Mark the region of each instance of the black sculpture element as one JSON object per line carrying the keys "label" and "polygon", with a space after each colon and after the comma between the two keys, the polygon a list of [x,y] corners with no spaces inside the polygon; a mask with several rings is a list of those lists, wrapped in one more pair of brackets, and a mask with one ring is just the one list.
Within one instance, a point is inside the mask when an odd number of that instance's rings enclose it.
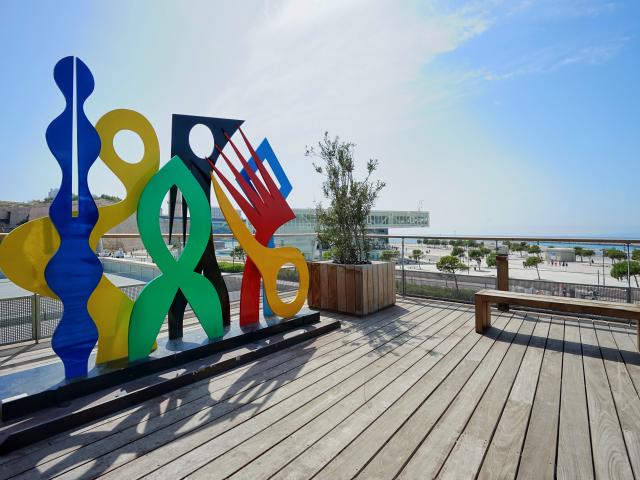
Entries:
{"label": "black sculpture element", "polygon": [[[228,141],[223,132],[225,132],[231,137],[242,124],[244,120],[238,120],[174,114],[172,120],[171,157],[178,154],[203,190],[210,204],[211,175],[211,168],[208,160],[195,155],[190,144],[189,135],[194,125],[203,125],[211,131],[215,144],[222,150]],[[210,235],[208,245],[194,271],[201,273],[212,283],[218,294],[222,308],[223,322],[225,326],[230,324],[230,304],[228,291],[217,262],[213,242]],[[169,339],[182,338],[183,332],[183,320],[187,301],[182,291],[178,290],[169,310]],[[174,185],[170,190],[169,201],[169,242],[171,242],[178,188]],[[187,204],[183,196],[182,203],[182,227],[183,243],[186,239]],[[209,159],[215,163],[219,154],[214,146]]]}

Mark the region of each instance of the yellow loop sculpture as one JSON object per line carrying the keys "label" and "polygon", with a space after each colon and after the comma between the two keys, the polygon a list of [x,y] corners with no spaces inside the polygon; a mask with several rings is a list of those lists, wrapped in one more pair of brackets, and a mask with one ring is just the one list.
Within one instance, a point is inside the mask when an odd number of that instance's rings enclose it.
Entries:
{"label": "yellow loop sculpture", "polygon": [[[120,109],[107,113],[97,122],[96,127],[102,142],[100,158],[122,183],[127,191],[124,200],[111,205],[100,207],[98,221],[90,237],[90,245],[95,250],[100,239],[103,235],[135,213],[139,199],[145,186],[158,170],[160,157],[159,143],[155,131],[149,121],[136,111]],[[88,310],[99,331],[98,348],[96,362],[101,363],[128,356],[128,338],[129,322],[134,302],[103,275],[100,282],[88,301]],[[137,134],[143,142],[144,152],[142,159],[136,163],[128,163],[116,153],[113,142],[116,134],[124,130],[129,130]]]}
{"label": "yellow loop sculpture", "polygon": [[[306,262],[301,252],[293,247],[268,248],[260,244],[252,235],[236,212],[217,180],[212,173],[211,177],[214,190],[218,203],[229,226],[235,237],[258,268],[263,280],[265,294],[269,305],[275,314],[284,318],[294,316],[303,306],[307,296],[309,284],[309,274]],[[280,269],[287,264],[293,264],[299,275],[299,288],[296,296],[292,302],[282,302],[277,292],[277,276]]]}

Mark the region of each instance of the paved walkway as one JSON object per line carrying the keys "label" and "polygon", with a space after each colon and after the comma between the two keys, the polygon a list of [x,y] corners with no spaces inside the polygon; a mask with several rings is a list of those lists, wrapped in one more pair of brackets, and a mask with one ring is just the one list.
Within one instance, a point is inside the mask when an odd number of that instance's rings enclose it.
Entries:
{"label": "paved walkway", "polygon": [[0,458],[1,478],[190,478],[364,478],[515,478],[631,478],[640,476],[640,356],[635,350],[635,330],[625,325],[519,312],[494,313],[493,326],[485,336],[474,333],[472,308],[467,305],[421,300],[407,300],[365,319],[343,319],[342,329],[121,412]]}

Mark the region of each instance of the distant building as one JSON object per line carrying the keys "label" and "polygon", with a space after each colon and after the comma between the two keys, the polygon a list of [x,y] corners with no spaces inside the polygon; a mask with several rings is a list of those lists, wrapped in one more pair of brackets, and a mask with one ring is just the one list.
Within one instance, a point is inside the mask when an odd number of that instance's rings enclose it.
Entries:
{"label": "distant building", "polygon": [[545,256],[546,260],[550,261],[571,262],[575,262],[576,256],[574,248],[548,247],[545,251]]}
{"label": "distant building", "polygon": [[[430,216],[428,211],[398,211],[376,210],[371,212],[367,220],[368,230],[370,234],[389,235],[389,228],[418,228],[430,226]],[[294,209],[296,218],[278,229],[275,234],[316,233],[317,223],[316,210],[312,208]],[[315,236],[305,236],[281,237],[276,240],[277,245],[291,245],[301,250],[308,259],[312,258],[318,248]],[[382,251],[390,248],[388,239],[373,239],[372,249],[370,253],[372,259],[377,259]]]}

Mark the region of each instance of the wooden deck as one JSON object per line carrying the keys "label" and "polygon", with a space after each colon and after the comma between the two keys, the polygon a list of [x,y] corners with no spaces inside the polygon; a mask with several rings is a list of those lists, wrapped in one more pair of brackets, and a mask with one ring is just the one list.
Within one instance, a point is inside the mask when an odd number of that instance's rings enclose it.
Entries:
{"label": "wooden deck", "polygon": [[344,319],[342,329],[183,389],[0,458],[1,478],[111,478],[120,480],[140,478],[279,478],[365,479],[484,478],[640,478],[640,355],[635,350],[635,330],[627,325],[521,312],[493,312],[493,326],[483,335],[475,334],[473,308],[468,305],[431,301],[403,300],[395,306],[363,319]]}

